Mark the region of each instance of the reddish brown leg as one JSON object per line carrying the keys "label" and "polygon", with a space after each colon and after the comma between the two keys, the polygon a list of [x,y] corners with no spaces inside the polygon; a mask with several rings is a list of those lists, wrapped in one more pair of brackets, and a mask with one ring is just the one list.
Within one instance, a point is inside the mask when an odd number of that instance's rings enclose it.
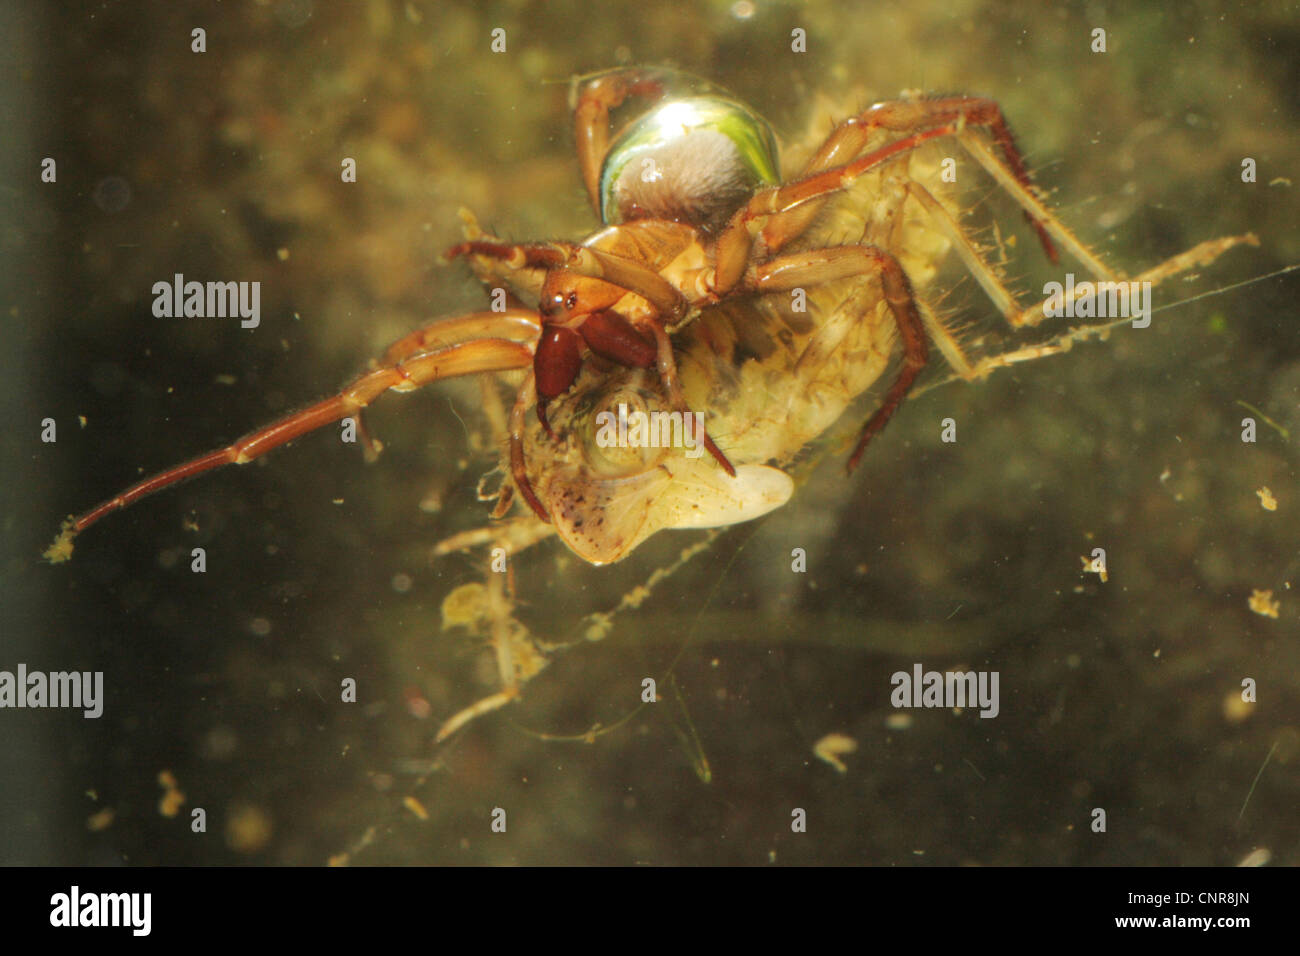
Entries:
{"label": "reddish brown leg", "polygon": [[[475,312],[456,318],[438,320],[399,339],[386,350],[382,360],[372,360],[369,366],[373,369],[386,365],[395,365],[412,356],[474,339],[494,337],[523,342],[535,342],[540,330],[540,321],[535,311],[521,306],[510,308],[502,312]],[[376,460],[382,448],[382,443],[372,437],[359,413],[357,417],[358,436],[362,442],[367,463]]]}
{"label": "reddish brown leg", "polygon": [[[511,268],[544,268],[550,270],[566,270],[579,276],[601,280],[624,291],[630,291],[644,298],[672,324],[685,315],[687,304],[681,293],[669,282],[653,270],[630,260],[588,247],[566,242],[547,242],[512,244],[475,240],[457,245],[446,252],[447,259],[467,254],[480,255],[498,259]],[[591,311],[614,303],[602,301],[585,303],[580,311]]]}
{"label": "reddish brown leg", "polygon": [[523,444],[525,429],[525,418],[528,407],[538,400],[535,384],[534,373],[530,370],[519,391],[509,419],[510,451],[511,474],[517,488],[534,513],[544,522],[550,523],[551,519],[548,512],[537,497],[527,473]]}
{"label": "reddish brown leg", "polygon": [[600,217],[599,174],[608,148],[609,136],[609,112],[621,105],[628,97],[642,97],[653,101],[662,97],[665,93],[660,71],[638,68],[611,71],[592,78],[583,83],[577,95],[574,107],[575,136],[582,175],[594,210]]}
{"label": "reddish brown leg", "polygon": [[540,322],[536,310],[524,308],[509,308],[502,312],[475,312],[456,318],[436,321],[397,340],[384,353],[383,364],[391,365],[417,354],[443,348],[470,340],[489,337],[506,339],[526,343],[535,342],[540,332]]}
{"label": "reddish brown leg", "polygon": [[[875,104],[859,116],[850,118],[835,128],[805,169],[803,179],[839,164],[847,164],[864,149],[876,131],[909,132],[940,126],[963,128],[980,127],[988,129],[1005,165],[1016,182],[1032,193],[1034,189],[1031,176],[998,104],[989,98],[963,97],[889,101]],[[763,233],[769,252],[775,252],[804,231],[815,216],[818,204],[812,208],[773,217],[764,227]],[[1042,222],[1026,212],[1026,218],[1034,228],[1047,255],[1053,263],[1058,261],[1058,253]]]}
{"label": "reddish brown leg", "polygon": [[[500,260],[485,256],[470,256],[468,264],[479,282],[489,289],[505,287],[507,291],[507,301],[510,306],[522,305],[523,301],[535,300],[546,275],[545,269],[514,269],[505,267]],[[483,241],[505,245],[503,240],[483,232],[473,214],[462,208],[460,213],[465,241]],[[518,297],[522,292],[522,302]]]}
{"label": "reddish brown leg", "polygon": [[840,246],[784,256],[757,267],[754,283],[756,289],[766,292],[788,290],[801,285],[816,284],[874,272],[879,272],[884,296],[894,318],[903,347],[903,366],[880,406],[865,425],[847,466],[850,473],[857,467],[868,443],[886,424],[901,404],[928,360],[928,343],[924,327],[909,280],[895,257],[873,246]]}
{"label": "reddish brown leg", "polygon": [[[686,402],[679,382],[670,338],[664,327],[652,320],[649,324],[656,340],[657,358],[656,362],[661,380],[668,395],[669,402],[673,409],[684,413],[693,411]],[[736,471],[726,456],[715,444],[706,429],[704,433],[704,446],[729,476],[735,477]]]}
{"label": "reddish brown leg", "polygon": [[408,391],[449,377],[522,368],[532,363],[533,351],[529,345],[503,338],[484,338],[442,348],[375,369],[359,378],[341,392],[253,432],[226,447],[217,449],[144,479],[72,520],[69,529],[73,534],[81,532],[108,514],[122,509],[148,495],[211,469],[228,464],[243,464],[322,426],[357,413],[387,390]]}
{"label": "reddish brown leg", "polygon": [[743,207],[735,213],[719,238],[716,250],[716,272],[713,291],[721,297],[737,285],[750,262],[752,247],[759,223],[777,214],[786,212],[849,187],[861,176],[872,169],[931,140],[956,133],[957,125],[948,125],[908,136],[873,151],[849,163],[785,185],[761,190]]}

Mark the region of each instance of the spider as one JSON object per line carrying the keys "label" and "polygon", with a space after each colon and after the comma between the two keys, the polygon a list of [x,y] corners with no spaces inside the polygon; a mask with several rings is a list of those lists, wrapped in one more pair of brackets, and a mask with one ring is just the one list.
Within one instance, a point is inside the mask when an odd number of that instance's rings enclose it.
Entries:
{"label": "spider", "polygon": [[[836,245],[783,253],[809,230],[828,201],[864,177],[940,138],[953,137],[1020,206],[1050,261],[1058,261],[1058,245],[1101,280],[1116,277],[1043,206],[1000,108],[990,99],[966,96],[882,101],[836,125],[796,178],[781,183],[776,142],[769,125],[750,108],[715,88],[662,68],[622,68],[575,79],[572,97],[578,158],[587,195],[604,228],[583,241],[514,243],[476,236],[449,249],[446,258],[470,257],[481,274],[499,276],[539,297],[536,309],[515,298],[506,307],[435,322],[394,343],[381,363],[339,392],[222,447],[148,477],[70,521],[45,555],[54,562],[68,558],[74,534],[147,495],[221,465],[246,463],[297,437],[358,413],[387,390],[408,391],[454,376],[522,370],[525,374],[509,416],[509,471],[515,487],[541,522],[553,519],[533,487],[525,454],[526,414],[533,406],[546,436],[555,441],[547,406],[570,391],[587,361],[606,369],[653,370],[672,410],[690,412],[679,378],[673,340],[705,312],[734,300],[819,286],[845,279],[875,280],[901,344],[902,362],[877,408],[862,427],[847,467],[854,470],[868,444],[897,411],[928,361],[931,338],[959,376],[972,380],[998,366],[1063,350],[1070,345],[1040,346],[970,364],[949,332],[919,305],[912,282],[887,242]],[[909,179],[904,195],[924,209],[1013,328],[1042,321],[1042,307],[1021,308],[949,212],[921,183]],[[767,484],[757,493],[739,477],[728,456],[705,431],[704,446],[735,486],[732,498],[748,505],[714,523],[746,520],[783,503],[790,491]],[[1244,237],[1207,242],[1143,274],[1152,283],[1212,259]],[[656,525],[584,554],[572,534],[562,537],[594,564],[621,558]],[[646,109],[611,138],[611,113],[631,101],[645,101]],[[503,515],[511,497],[504,486],[496,514]],[[691,523],[658,526],[709,526],[694,516]]]}
{"label": "spider", "polygon": [[[473,239],[449,250],[448,257],[473,254],[496,260],[509,270],[544,269],[539,306],[541,334],[511,417],[511,471],[517,488],[542,521],[551,518],[532,488],[523,455],[522,418],[530,404],[550,437],[547,404],[571,388],[583,364],[583,350],[627,368],[656,367],[672,408],[690,412],[682,395],[670,337],[710,306],[733,296],[785,291],[867,273],[878,275],[904,347],[904,362],[883,402],[863,428],[848,468],[856,467],[869,440],[886,425],[928,360],[927,340],[909,279],[894,254],[878,246],[859,244],[780,256],[781,250],[807,230],[826,198],[849,187],[863,174],[931,140],[956,134],[968,126],[988,128],[1009,174],[1027,191],[1032,190],[1029,174],[998,106],[990,100],[970,97],[880,103],[838,125],[798,178],[782,185],[775,139],[767,123],[744,104],[718,93],[679,97],[669,95],[678,77],[668,71],[642,68],[613,70],[579,81],[574,109],[578,157],[589,200],[605,227],[582,243],[549,242],[513,244]],[[609,142],[610,113],[632,97],[648,100],[650,108]],[[730,477],[736,475],[732,463],[705,432],[704,445]],[[1028,214],[1051,261],[1059,258],[1044,223]],[[908,134],[863,154],[878,131]]]}

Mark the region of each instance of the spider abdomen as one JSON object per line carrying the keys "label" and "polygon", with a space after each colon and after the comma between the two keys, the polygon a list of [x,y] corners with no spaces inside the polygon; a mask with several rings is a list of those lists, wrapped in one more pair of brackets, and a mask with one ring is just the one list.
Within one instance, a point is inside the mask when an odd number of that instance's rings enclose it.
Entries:
{"label": "spider abdomen", "polygon": [[606,224],[646,218],[667,219],[715,231],[760,187],[780,182],[776,141],[767,123],[739,102],[719,97],[694,97],[667,101],[630,125],[610,147],[601,172],[601,215]]}

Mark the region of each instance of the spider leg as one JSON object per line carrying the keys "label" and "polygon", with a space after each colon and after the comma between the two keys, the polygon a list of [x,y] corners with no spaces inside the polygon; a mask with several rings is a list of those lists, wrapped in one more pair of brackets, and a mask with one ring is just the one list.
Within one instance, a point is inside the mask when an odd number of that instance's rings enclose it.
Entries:
{"label": "spider leg", "polygon": [[[438,320],[399,339],[386,350],[382,360],[371,360],[370,369],[397,364],[412,356],[478,338],[497,337],[522,342],[535,341],[540,331],[540,322],[535,311],[522,308],[510,308],[503,312],[485,312],[471,313],[458,318]],[[375,461],[383,447],[381,442],[372,437],[359,412],[356,417],[359,438],[363,445],[367,462]]]}
{"label": "spider leg", "polygon": [[908,277],[894,256],[874,246],[858,245],[832,247],[782,256],[756,267],[753,282],[754,288],[763,292],[784,291],[803,285],[817,284],[870,273],[879,273],[884,296],[895,321],[903,347],[902,367],[879,407],[864,426],[855,449],[848,462],[848,469],[851,473],[858,464],[869,441],[882,430],[901,404],[928,360],[929,353],[925,327]]}
{"label": "spider leg", "polygon": [[544,268],[550,270],[565,270],[581,276],[598,279],[641,296],[672,323],[686,315],[687,303],[681,292],[657,272],[629,259],[586,246],[558,241],[515,244],[476,240],[459,244],[446,252],[447,259],[468,254],[484,256],[502,261],[509,268]]}
{"label": "spider leg", "polygon": [[[802,179],[854,160],[878,131],[910,133],[935,127],[952,127],[967,148],[974,142],[982,148],[985,158],[1000,170],[995,176],[1002,184],[1015,183],[1015,192],[1034,199],[1033,207],[1022,203],[1027,219],[1034,228],[1049,259],[1055,263],[1059,257],[1052,239],[1059,237],[1047,227],[1046,209],[1037,199],[1029,172],[1001,110],[994,100],[979,97],[958,96],[929,99],[895,100],[876,103],[858,116],[852,117],[836,126],[806,167]],[[775,216],[762,228],[767,249],[773,253],[801,234],[813,222],[821,202],[809,207]],[[966,131],[976,127],[987,129],[1002,156],[996,158],[982,140]]]}
{"label": "spider leg", "polygon": [[[391,345],[384,353],[383,364],[393,365],[417,354],[444,348],[469,340],[491,336],[526,343],[536,343],[541,331],[541,324],[536,310],[520,306],[509,308],[502,312],[476,312],[454,319],[436,321],[403,337]],[[483,407],[498,439],[505,434],[505,419],[497,384],[492,376],[484,375],[480,380]],[[508,511],[514,488],[509,482],[502,482],[493,516],[500,517]],[[372,368],[380,366],[378,362],[372,362]]]}
{"label": "spider leg", "polygon": [[[493,295],[498,288],[506,292],[507,307],[522,307],[526,301],[537,301],[546,273],[544,269],[512,268],[504,265],[501,260],[486,256],[470,256],[468,263],[477,280]],[[462,231],[465,242],[480,240],[491,243],[506,244],[506,241],[484,232],[472,212],[463,207],[458,211],[462,222]]]}
{"label": "spider leg", "polygon": [[713,290],[719,296],[725,295],[740,281],[750,261],[755,237],[762,232],[760,225],[776,215],[787,212],[851,187],[860,177],[874,168],[931,140],[957,133],[959,128],[955,123],[916,133],[890,143],[850,162],[783,185],[761,189],[733,216],[719,237],[716,248],[716,265]]}
{"label": "spider leg", "polygon": [[[126,508],[139,499],[196,475],[224,465],[246,463],[309,432],[359,412],[386,391],[409,391],[446,378],[528,367],[533,357],[533,345],[505,337],[476,339],[418,354],[371,370],[338,393],[261,428],[224,447],[216,449],[144,479],[70,521],[56,546],[113,512]],[[518,334],[518,330],[506,323],[504,335]]]}
{"label": "spider leg", "polygon": [[527,474],[523,443],[526,426],[526,413],[529,407],[537,402],[538,398],[535,385],[535,375],[530,369],[519,391],[509,417],[510,463],[512,477],[517,488],[536,515],[543,521],[549,524],[551,520],[549,513],[538,498]]}
{"label": "spider leg", "polygon": [[[975,279],[998,311],[1009,324],[1015,325],[1021,310],[1013,295],[950,212],[926,189],[913,181],[907,183],[906,188],[909,195],[920,203],[932,220],[949,239],[966,269]],[[954,369],[963,370],[954,363]],[[940,347],[947,357],[947,350]]]}
{"label": "spider leg", "polygon": [[[1033,326],[1043,321],[1047,313],[1045,300],[1023,308],[950,212],[922,186],[914,181],[907,184],[908,193],[920,202],[935,223],[950,239],[963,263],[1011,327]],[[1257,245],[1258,241],[1252,234],[1205,241],[1132,279],[1115,275],[1108,270],[1103,274],[1106,281],[1125,282],[1150,282],[1153,286],[1175,275],[1209,263],[1231,248],[1240,244]],[[955,369],[965,378],[979,377],[976,373],[954,362],[942,340],[937,343]],[[1053,230],[1057,220],[1044,209],[1046,226]],[[1063,241],[1062,245],[1070,250],[1070,244]],[[1095,258],[1081,246],[1089,258]],[[1078,242],[1070,235],[1071,242]]]}
{"label": "spider leg", "polygon": [[[1119,277],[1113,281],[1121,282],[1150,283],[1153,287],[1174,276],[1211,263],[1230,249],[1240,245],[1259,246],[1259,240],[1252,232],[1236,236],[1223,237],[1204,241],[1191,248],[1168,259],[1130,279]],[[1016,326],[1034,326],[1044,321],[1048,312],[1047,305],[1054,300],[1050,297],[1023,309],[1012,323]],[[1105,327],[1129,323],[1130,319],[1124,318],[1117,322],[1106,323]],[[1065,302],[1073,301],[1077,296],[1077,290],[1075,295],[1063,297]],[[1076,331],[1086,331],[1087,325]]]}
{"label": "spider leg", "polygon": [[[663,325],[656,321],[647,322],[655,337],[657,349],[657,368],[671,405],[674,409],[685,414],[692,412],[684,397],[680,384],[670,338]],[[704,442],[705,447],[722,468],[733,478],[736,474],[735,469],[723,452],[716,445],[705,429]]]}
{"label": "spider leg", "polygon": [[597,216],[601,215],[599,188],[600,170],[609,144],[609,112],[621,105],[628,97],[641,97],[655,102],[665,94],[662,72],[653,69],[627,68],[603,73],[588,79],[575,92],[574,113],[575,135],[580,166],[589,197]]}
{"label": "spider leg", "polygon": [[[542,328],[536,310],[524,308],[511,308],[501,312],[475,312],[456,318],[436,321],[413,332],[396,341],[385,351],[382,363],[390,366],[417,354],[445,348],[471,340],[489,337],[525,343],[535,342]],[[371,367],[378,367],[380,363],[374,362]]]}
{"label": "spider leg", "polygon": [[1020,181],[989,149],[986,144],[977,138],[962,131],[958,139],[966,150],[1022,209],[1027,217],[1036,224],[1040,231],[1051,236],[1075,259],[1098,279],[1114,281],[1115,274],[1051,212],[1028,185]]}

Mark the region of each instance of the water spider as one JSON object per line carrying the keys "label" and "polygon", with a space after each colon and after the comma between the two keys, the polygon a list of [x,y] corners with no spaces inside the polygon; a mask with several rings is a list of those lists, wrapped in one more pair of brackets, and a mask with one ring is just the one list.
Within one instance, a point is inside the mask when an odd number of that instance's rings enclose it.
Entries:
{"label": "water spider", "polygon": [[[467,219],[467,240],[448,251],[449,258],[468,257],[481,280],[512,287],[498,308],[432,323],[395,343],[377,366],[338,393],[222,447],[141,481],[71,521],[47,555],[55,561],[68,557],[72,535],[148,494],[220,465],[243,464],[326,424],[354,416],[387,390],[407,391],[456,376],[524,371],[511,413],[496,518],[505,516],[516,488],[538,520],[550,524],[570,548],[593,565],[618,561],[661,528],[714,527],[749,520],[785,503],[794,488],[784,468],[886,374],[896,351],[902,361],[859,434],[848,461],[850,471],[911,390],[935,345],[958,376],[975,380],[995,368],[1064,350],[1078,334],[974,360],[921,294],[950,248],[1013,329],[1036,325],[1046,314],[1041,304],[1022,306],[1008,290],[998,267],[962,226],[949,183],[923,148],[945,142],[957,145],[1021,208],[1050,262],[1063,251],[1101,281],[1119,278],[1061,224],[1039,198],[1001,110],[992,100],[973,97],[912,98],[877,103],[838,124],[797,173],[782,181],[775,137],[763,118],[722,91],[665,69],[620,69],[576,80],[573,101],[578,157],[587,196],[605,227],[582,242],[509,243],[483,234]],[[713,460],[701,462],[670,442],[621,449],[599,439],[593,424],[600,413],[632,404],[639,413],[707,417],[703,443]],[[1137,277],[1152,284],[1216,257],[1244,237],[1206,242]],[[835,197],[852,194],[857,241],[824,241],[823,215]],[[640,112],[611,137],[613,114],[635,104]],[[528,408],[536,407],[539,429],[528,427]]]}

